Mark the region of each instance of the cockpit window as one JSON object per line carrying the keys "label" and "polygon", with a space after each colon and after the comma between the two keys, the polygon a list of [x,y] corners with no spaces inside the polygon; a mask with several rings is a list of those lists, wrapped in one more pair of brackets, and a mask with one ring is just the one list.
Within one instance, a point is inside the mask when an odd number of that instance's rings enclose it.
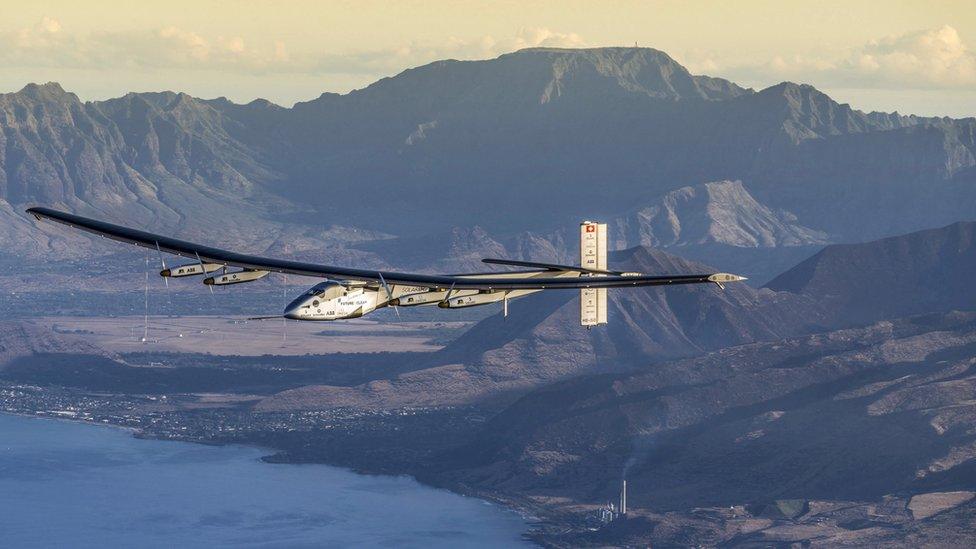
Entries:
{"label": "cockpit window", "polygon": [[321,283],[307,290],[304,295],[311,297],[316,297],[322,300],[329,300],[342,294],[343,286],[334,282],[327,282],[325,283]]}
{"label": "cockpit window", "polygon": [[337,297],[342,294],[342,286],[335,286],[330,288],[329,288],[324,292],[323,297],[327,299],[332,299]]}

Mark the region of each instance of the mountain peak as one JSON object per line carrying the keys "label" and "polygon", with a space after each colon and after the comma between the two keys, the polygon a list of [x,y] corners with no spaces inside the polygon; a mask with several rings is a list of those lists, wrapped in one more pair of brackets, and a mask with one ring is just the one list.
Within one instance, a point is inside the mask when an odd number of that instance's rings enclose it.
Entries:
{"label": "mountain peak", "polygon": [[324,95],[302,106],[325,106],[347,97],[355,101],[377,102],[396,97],[403,109],[413,105],[430,115],[456,107],[466,108],[470,105],[491,103],[509,108],[570,102],[579,103],[655,100],[718,100],[729,99],[752,92],[726,80],[694,75],[665,53],[653,48],[574,48],[529,48],[502,55],[494,59],[471,61],[438,61],[407,70],[344,96]]}
{"label": "mountain peak", "polygon": [[811,85],[786,81],[761,90],[756,95],[756,99],[767,112],[785,116],[782,129],[790,141],[795,144],[807,139],[818,139],[826,136],[892,129],[918,123],[920,119],[893,114],[873,113],[869,115],[855,109],[845,103],[839,103],[826,94]]}
{"label": "mountain peak", "polygon": [[652,48],[645,47],[608,46],[608,47],[573,48],[551,47],[532,47],[524,48],[499,56],[503,57],[538,53],[562,55],[601,55],[605,56],[616,55],[637,55],[652,56],[660,59],[663,61],[678,64],[674,59],[669,56],[666,52]]}
{"label": "mountain peak", "polygon": [[683,187],[667,193],[653,203],[612,221],[612,234],[616,235],[617,247],[637,245],[676,247],[692,245],[721,244],[742,248],[768,248],[780,246],[801,246],[826,243],[829,237],[822,232],[799,224],[795,216],[785,211],[772,209],[756,200],[739,180],[725,180]]}
{"label": "mountain peak", "polygon": [[843,106],[836,102],[827,95],[811,85],[786,81],[763,89],[758,92],[759,97],[767,97],[784,98],[794,106],[799,106],[805,103],[831,104],[838,107]]}
{"label": "mountain peak", "polygon": [[64,90],[58,82],[48,82],[43,84],[29,83],[15,94],[28,97],[32,99],[44,101],[58,101],[68,99],[78,100],[77,96]]}
{"label": "mountain peak", "polygon": [[813,92],[822,93],[813,86],[809,84],[792,82],[793,81],[784,81],[769,87],[763,91],[777,91],[786,94],[795,95],[807,92]]}
{"label": "mountain peak", "polygon": [[602,80],[613,82],[625,91],[656,98],[675,99],[726,99],[747,93],[747,90],[723,79],[692,75],[687,69],[663,51],[645,47],[602,47],[578,49],[548,48],[527,48],[498,58],[514,58],[544,55],[552,60],[553,80],[550,84],[574,81],[576,85]]}

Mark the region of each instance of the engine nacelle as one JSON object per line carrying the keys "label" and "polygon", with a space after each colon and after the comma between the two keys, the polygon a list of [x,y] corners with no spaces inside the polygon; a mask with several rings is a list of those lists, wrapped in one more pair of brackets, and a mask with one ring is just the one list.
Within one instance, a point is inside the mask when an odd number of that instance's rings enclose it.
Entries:
{"label": "engine nacelle", "polygon": [[212,273],[224,266],[220,264],[210,263],[204,263],[202,268],[200,263],[194,263],[163,269],[159,274],[163,277],[180,277],[193,276]]}
{"label": "engine nacelle", "polygon": [[736,282],[748,280],[747,278],[738,275],[727,273],[717,273],[709,276],[708,280],[715,283]]}
{"label": "engine nacelle", "polygon": [[269,271],[255,270],[244,270],[224,273],[218,276],[205,278],[203,282],[207,285],[230,285],[254,281],[263,278],[269,274]]}
{"label": "engine nacelle", "polygon": [[[408,307],[413,306],[430,305],[439,303],[444,301],[448,294],[448,290],[435,290],[426,292],[416,293],[401,296],[397,298],[390,303],[392,305]],[[450,295],[459,297],[477,294],[477,290],[456,290]]]}
{"label": "engine nacelle", "polygon": [[477,306],[500,302],[505,299],[510,292],[506,291],[485,291],[457,297],[452,296],[449,300],[440,302],[438,306],[442,308],[460,308]]}

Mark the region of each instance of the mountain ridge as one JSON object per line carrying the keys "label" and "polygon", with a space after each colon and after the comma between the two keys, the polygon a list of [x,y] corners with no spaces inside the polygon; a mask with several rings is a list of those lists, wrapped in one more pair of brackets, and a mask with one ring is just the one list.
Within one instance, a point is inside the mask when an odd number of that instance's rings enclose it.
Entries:
{"label": "mountain ridge", "polygon": [[[56,84],[28,85],[18,92],[0,95],[0,202],[5,232],[27,242],[25,222],[8,213],[38,203],[119,221],[140,219],[146,228],[193,235],[195,220],[217,218],[240,243],[253,228],[276,231],[283,224],[306,225],[306,233],[330,224],[414,237],[477,225],[492,233],[544,232],[588,218],[612,218],[681,188],[713,181],[741,181],[745,191],[772,212],[789,211],[797,224],[837,242],[860,241],[976,216],[976,120],[937,119],[856,111],[809,86],[785,83],[754,92],[721,79],[692,74],[662,51],[646,48],[597,48],[593,49],[528,49],[481,61],[440,61],[408,70],[347,94],[326,94],[288,109],[260,99],[241,106],[222,98],[203,100],[176,92],[133,93],[105,101],[83,102]],[[77,248],[80,241],[49,246],[53,250]]]}
{"label": "mountain ridge", "polygon": [[976,268],[976,222],[969,221],[866,243],[831,245],[772,280],[765,287],[807,296],[817,295],[831,312],[834,322],[851,325],[891,318],[951,309],[976,309],[976,298],[970,290],[971,274]]}

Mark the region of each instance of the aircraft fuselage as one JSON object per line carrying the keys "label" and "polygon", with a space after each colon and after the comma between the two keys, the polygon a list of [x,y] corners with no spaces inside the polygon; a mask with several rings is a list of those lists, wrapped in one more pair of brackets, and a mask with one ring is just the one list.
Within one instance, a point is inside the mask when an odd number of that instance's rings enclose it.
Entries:
{"label": "aircraft fuselage", "polygon": [[[329,280],[315,285],[289,304],[283,314],[286,318],[305,321],[326,321],[357,318],[384,306],[412,306],[437,305],[442,308],[463,308],[494,303],[525,296],[541,290],[501,290],[497,291],[434,289],[417,286],[393,285],[386,287],[374,287],[364,284]],[[474,278],[481,276],[504,277],[521,277],[528,276],[523,272],[475,274],[464,276]],[[561,273],[554,275],[545,272],[548,276],[563,277],[577,277],[580,273]]]}

